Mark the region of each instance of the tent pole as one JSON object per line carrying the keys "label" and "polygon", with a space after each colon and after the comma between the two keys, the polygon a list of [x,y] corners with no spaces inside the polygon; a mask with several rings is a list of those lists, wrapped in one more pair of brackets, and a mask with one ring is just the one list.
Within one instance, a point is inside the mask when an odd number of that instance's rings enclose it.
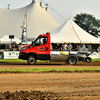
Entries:
{"label": "tent pole", "polygon": [[27,9],[26,11],[26,45],[27,43]]}
{"label": "tent pole", "polygon": [[12,44],[12,37],[11,39],[11,46]]}

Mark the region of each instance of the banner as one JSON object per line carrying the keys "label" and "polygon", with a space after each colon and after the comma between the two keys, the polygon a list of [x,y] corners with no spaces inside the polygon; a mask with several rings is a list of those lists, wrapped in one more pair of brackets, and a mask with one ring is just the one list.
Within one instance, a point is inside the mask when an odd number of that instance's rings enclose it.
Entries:
{"label": "banner", "polygon": [[[69,51],[51,51],[51,55],[69,55]],[[70,54],[77,54],[77,51],[70,51]]]}
{"label": "banner", "polygon": [[19,53],[19,51],[4,51],[4,59],[18,59]]}
{"label": "banner", "polygon": [[91,58],[94,59],[100,59],[100,51],[99,53],[95,52],[94,52],[88,56]]}

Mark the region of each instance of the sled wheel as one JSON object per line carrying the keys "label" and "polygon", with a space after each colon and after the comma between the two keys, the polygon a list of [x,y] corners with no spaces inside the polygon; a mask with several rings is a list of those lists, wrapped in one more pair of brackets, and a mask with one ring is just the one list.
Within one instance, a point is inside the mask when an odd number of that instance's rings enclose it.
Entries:
{"label": "sled wheel", "polygon": [[85,60],[88,64],[89,63],[92,61],[90,57],[86,57]]}

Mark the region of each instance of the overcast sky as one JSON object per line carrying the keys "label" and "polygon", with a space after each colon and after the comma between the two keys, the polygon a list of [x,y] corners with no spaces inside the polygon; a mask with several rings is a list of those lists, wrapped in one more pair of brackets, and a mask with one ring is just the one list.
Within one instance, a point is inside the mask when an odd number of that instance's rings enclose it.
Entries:
{"label": "overcast sky", "polygon": [[[100,11],[99,13],[100,9],[100,0],[42,0],[45,6],[46,3],[50,4],[49,5],[49,9],[51,14],[56,21],[61,24],[64,23],[65,20],[62,18],[62,16],[66,19],[70,18],[69,17],[73,19],[74,19],[74,17],[76,14],[85,13],[91,14],[98,19],[100,19]],[[33,1],[31,0],[0,0],[0,4],[2,8],[6,8],[7,10],[7,4],[10,4],[10,9],[14,9],[23,7],[31,3]],[[39,3],[41,0],[38,0]],[[60,14],[63,16],[58,15]]]}

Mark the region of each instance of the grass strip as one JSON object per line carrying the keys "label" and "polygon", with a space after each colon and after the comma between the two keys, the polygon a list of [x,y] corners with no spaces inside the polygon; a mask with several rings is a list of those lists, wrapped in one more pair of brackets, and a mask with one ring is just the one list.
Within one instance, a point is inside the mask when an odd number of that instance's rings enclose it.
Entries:
{"label": "grass strip", "polygon": [[57,69],[49,68],[36,68],[38,69],[35,68],[33,69],[0,69],[0,72],[7,72],[5,71],[15,72],[19,71],[20,72],[39,72],[52,71],[100,71],[100,68],[70,68],[72,69],[66,68],[58,68],[60,69],[56,68]]}
{"label": "grass strip", "polygon": [[[9,63],[15,63],[13,62],[17,63],[20,62],[18,63],[23,62],[21,63],[26,62],[27,62],[27,60],[15,59],[0,59],[0,62]],[[49,60],[43,61],[45,60],[37,60],[37,62],[51,62]]]}
{"label": "grass strip", "polygon": [[100,59],[92,59],[92,62],[100,62]]}
{"label": "grass strip", "polygon": [[[27,60],[15,59],[0,59],[0,63],[1,62],[7,63],[6,62],[10,63],[14,63],[15,62],[17,63],[20,62],[18,63],[23,62],[27,62]],[[100,59],[92,59],[92,62],[100,62]],[[48,60],[44,61],[40,60],[37,60],[37,62],[50,62]]]}
{"label": "grass strip", "polygon": [[10,63],[13,62],[11,63],[16,62],[27,62],[27,60],[15,59],[0,59],[0,62],[8,62]]}

